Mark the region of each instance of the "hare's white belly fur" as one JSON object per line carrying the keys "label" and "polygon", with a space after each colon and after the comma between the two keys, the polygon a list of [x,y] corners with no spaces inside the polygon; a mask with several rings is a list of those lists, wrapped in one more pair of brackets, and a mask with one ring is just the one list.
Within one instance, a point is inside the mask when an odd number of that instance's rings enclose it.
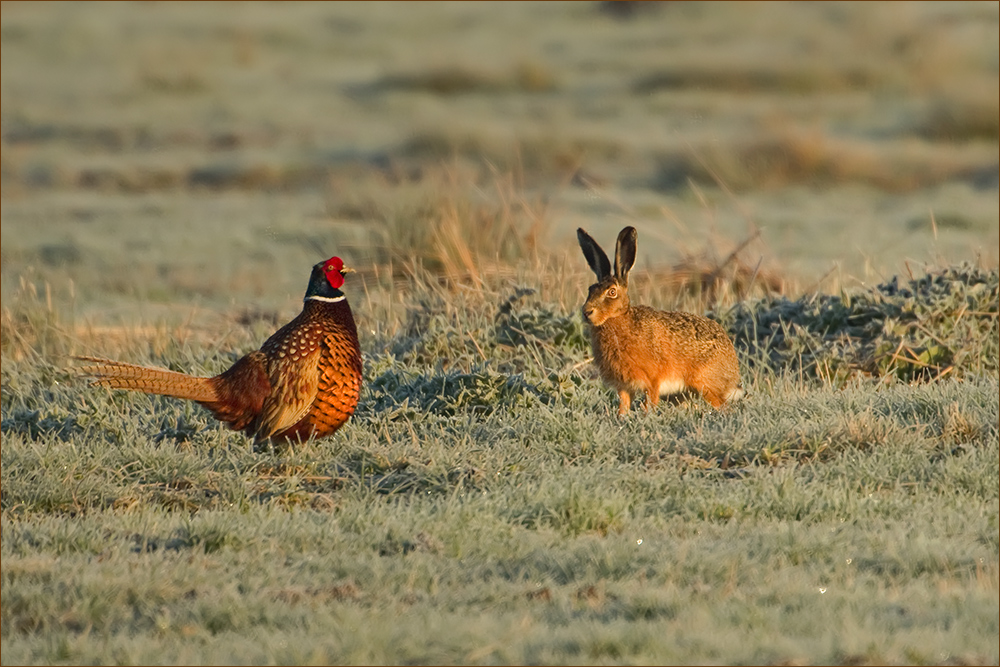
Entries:
{"label": "hare's white belly fur", "polygon": [[683,379],[677,377],[668,377],[661,381],[658,388],[658,393],[661,397],[679,393],[688,388],[687,382],[686,384]]}
{"label": "hare's white belly fur", "polygon": [[[661,380],[655,392],[661,397],[664,397],[682,392],[691,387],[680,377],[668,377]],[[634,381],[630,382],[623,379],[616,384],[633,394],[641,392],[648,392],[651,388],[645,382],[639,381]]]}

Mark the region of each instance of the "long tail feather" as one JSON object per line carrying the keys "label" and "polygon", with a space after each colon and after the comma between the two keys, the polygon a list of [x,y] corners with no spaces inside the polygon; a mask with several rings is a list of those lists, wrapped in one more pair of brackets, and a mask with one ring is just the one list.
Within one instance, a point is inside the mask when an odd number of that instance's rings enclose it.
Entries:
{"label": "long tail feather", "polygon": [[218,395],[209,378],[192,376],[163,369],[151,368],[95,357],[80,356],[75,358],[81,361],[91,362],[92,365],[77,368],[80,374],[91,378],[91,385],[122,389],[133,390],[202,402],[218,401]]}

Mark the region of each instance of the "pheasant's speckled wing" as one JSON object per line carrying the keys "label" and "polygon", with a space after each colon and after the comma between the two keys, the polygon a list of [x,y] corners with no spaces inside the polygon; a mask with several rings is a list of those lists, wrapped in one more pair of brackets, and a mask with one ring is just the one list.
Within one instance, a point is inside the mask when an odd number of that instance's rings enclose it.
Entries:
{"label": "pheasant's speckled wing", "polygon": [[316,398],[319,385],[319,362],[324,335],[320,323],[299,317],[284,327],[267,341],[262,349],[268,358],[269,374],[272,391],[264,401],[258,423],[256,439],[260,441],[290,428],[303,419],[310,411]]}
{"label": "pheasant's speckled wing", "polygon": [[271,376],[272,392],[264,401],[258,422],[257,440],[262,440],[292,427],[304,418],[310,411],[316,398],[319,382],[318,364],[320,353],[318,347],[312,350],[300,351],[296,353],[286,353],[286,357],[271,360]]}

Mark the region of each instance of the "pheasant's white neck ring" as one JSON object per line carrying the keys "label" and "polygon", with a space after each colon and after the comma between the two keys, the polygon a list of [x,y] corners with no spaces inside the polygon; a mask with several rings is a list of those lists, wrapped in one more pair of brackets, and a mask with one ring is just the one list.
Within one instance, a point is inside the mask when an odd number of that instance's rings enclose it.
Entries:
{"label": "pheasant's white neck ring", "polygon": [[332,298],[319,296],[310,296],[305,298],[305,301],[312,300],[329,303],[334,303],[344,301],[346,298],[346,294],[341,296]]}

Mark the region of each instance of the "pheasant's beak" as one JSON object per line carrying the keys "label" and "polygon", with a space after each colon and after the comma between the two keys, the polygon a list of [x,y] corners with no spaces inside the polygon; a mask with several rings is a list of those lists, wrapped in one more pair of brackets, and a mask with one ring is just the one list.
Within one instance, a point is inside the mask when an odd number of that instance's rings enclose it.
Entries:
{"label": "pheasant's beak", "polygon": [[349,273],[353,273],[357,272],[353,269],[345,266],[340,269],[340,273],[343,275]]}

